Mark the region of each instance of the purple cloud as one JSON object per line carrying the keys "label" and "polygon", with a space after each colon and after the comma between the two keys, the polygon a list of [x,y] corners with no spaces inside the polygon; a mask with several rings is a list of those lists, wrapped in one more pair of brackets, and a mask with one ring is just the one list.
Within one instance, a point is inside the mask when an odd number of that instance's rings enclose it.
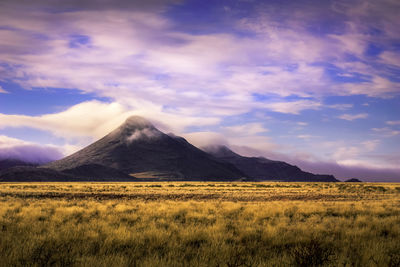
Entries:
{"label": "purple cloud", "polygon": [[5,159],[15,159],[23,161],[30,163],[42,164],[62,158],[63,154],[58,147],[51,146],[47,146],[39,145],[8,137],[0,135],[0,160]]}

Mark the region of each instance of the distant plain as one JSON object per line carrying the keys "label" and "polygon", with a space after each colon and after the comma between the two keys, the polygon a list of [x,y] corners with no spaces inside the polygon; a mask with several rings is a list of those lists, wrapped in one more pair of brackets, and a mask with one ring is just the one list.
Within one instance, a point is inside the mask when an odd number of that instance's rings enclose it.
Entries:
{"label": "distant plain", "polygon": [[305,183],[269,182],[256,183],[246,182],[143,182],[120,183],[0,183],[0,266],[400,266],[400,183]]}

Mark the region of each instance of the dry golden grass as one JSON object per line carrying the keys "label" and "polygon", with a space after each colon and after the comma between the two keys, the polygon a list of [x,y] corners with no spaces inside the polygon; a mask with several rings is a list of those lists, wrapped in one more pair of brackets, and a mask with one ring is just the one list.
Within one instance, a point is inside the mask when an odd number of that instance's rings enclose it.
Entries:
{"label": "dry golden grass", "polygon": [[150,183],[0,183],[0,266],[229,266],[400,266],[400,184],[295,183],[220,183],[198,182],[154,182]]}

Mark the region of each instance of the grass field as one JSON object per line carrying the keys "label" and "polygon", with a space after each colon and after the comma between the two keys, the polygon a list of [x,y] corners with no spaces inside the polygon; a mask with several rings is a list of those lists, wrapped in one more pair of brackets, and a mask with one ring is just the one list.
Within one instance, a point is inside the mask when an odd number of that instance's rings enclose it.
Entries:
{"label": "grass field", "polygon": [[0,183],[0,266],[321,266],[400,266],[400,184],[351,183],[267,183],[145,182],[139,183]]}

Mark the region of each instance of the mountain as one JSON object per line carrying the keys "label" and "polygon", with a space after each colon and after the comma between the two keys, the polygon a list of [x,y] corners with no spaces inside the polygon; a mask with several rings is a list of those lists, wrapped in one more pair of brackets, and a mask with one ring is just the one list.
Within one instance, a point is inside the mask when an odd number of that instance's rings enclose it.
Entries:
{"label": "mountain", "polygon": [[232,180],[241,178],[245,175],[230,163],[219,161],[211,155],[199,149],[187,142],[184,138],[165,134],[157,129],[148,121],[141,117],[136,116],[132,116],[125,121],[125,123],[101,139],[70,156],[43,166],[43,167],[66,173],[73,173],[79,175],[85,172],[85,175],[91,174],[95,169],[87,171],[87,166],[98,165],[116,170],[122,173],[129,174],[137,177],[154,178],[205,180]]}
{"label": "mountain", "polygon": [[26,162],[18,159],[12,159],[9,158],[5,159],[0,159],[0,170],[2,170],[17,166],[37,166],[38,164]]}
{"label": "mountain", "polygon": [[324,175],[314,174],[302,171],[300,168],[281,161],[275,161],[261,157],[244,157],[234,152],[225,146],[211,146],[203,149],[205,151],[211,154],[222,162],[231,163],[244,173],[248,178],[256,180],[269,180],[292,181],[311,181],[334,182],[338,181],[333,175]]}
{"label": "mountain", "polygon": [[39,167],[31,166],[17,166],[27,164],[23,162],[11,161],[0,161],[0,181],[136,181],[140,178],[150,178],[156,180],[208,180],[225,181],[238,180],[244,178],[255,181],[273,180],[286,181],[318,181],[331,182],[338,181],[331,175],[318,175],[306,172],[297,167],[281,161],[276,161],[260,157],[244,157],[234,152],[225,146],[217,146],[205,148],[204,151],[199,149],[187,142],[184,138],[170,134],[163,133],[142,117],[132,116],[125,121],[121,126],[102,138],[72,155]]}

